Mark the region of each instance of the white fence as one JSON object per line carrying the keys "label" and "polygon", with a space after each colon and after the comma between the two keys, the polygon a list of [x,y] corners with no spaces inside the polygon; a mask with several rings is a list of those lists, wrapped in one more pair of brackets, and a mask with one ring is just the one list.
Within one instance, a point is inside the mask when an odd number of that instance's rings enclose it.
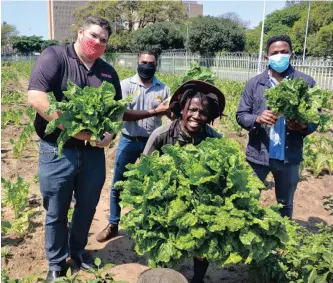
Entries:
{"label": "white fence", "polygon": [[[159,58],[158,71],[163,73],[184,74],[190,68],[191,62],[196,61],[202,66],[210,68],[219,78],[240,81],[246,81],[257,75],[258,63],[258,55],[250,55],[242,53],[230,53],[214,56],[201,56],[197,54],[190,54],[185,51],[171,52],[163,52]],[[292,58],[292,64],[296,69],[313,77],[321,88],[333,91],[333,58],[326,59],[320,58],[308,58],[303,62],[301,58]],[[110,63],[116,66],[137,69],[138,55],[130,53],[121,53],[114,56]],[[38,56],[16,56],[12,57],[1,57],[2,61],[30,61],[35,60]],[[263,57],[259,68],[262,72],[267,66],[267,62]]]}
{"label": "white fence", "polygon": [[[201,66],[210,68],[220,79],[229,79],[239,81],[246,81],[257,75],[258,63],[258,56],[254,55],[248,55],[240,53],[219,55],[214,57],[210,56],[205,57],[195,54],[189,54],[185,52],[165,52],[159,58],[158,71],[164,73],[183,74],[190,68],[191,62],[195,61],[200,63]],[[333,90],[333,59],[310,58],[306,59],[303,63],[302,59],[294,58],[291,63],[296,69],[313,77],[319,86],[325,89]],[[131,68],[136,70],[138,58],[137,54],[125,53],[121,53],[114,59],[113,59],[111,63],[116,66]],[[267,66],[267,61],[263,58],[260,65],[260,70],[263,71]]]}

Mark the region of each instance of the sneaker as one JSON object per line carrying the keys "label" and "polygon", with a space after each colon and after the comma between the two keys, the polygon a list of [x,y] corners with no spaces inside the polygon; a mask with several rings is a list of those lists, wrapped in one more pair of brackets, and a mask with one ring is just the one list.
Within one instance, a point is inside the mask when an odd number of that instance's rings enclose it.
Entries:
{"label": "sneaker", "polygon": [[101,243],[109,240],[118,235],[118,225],[110,224],[108,224],[105,229],[104,229],[97,235],[96,240]]}

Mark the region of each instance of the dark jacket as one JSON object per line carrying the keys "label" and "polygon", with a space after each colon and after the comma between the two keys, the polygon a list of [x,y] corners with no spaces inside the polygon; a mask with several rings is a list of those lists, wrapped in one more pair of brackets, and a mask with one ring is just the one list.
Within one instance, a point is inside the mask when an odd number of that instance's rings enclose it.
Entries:
{"label": "dark jacket", "polygon": [[[268,75],[269,68],[263,72],[250,80],[246,85],[241,97],[241,100],[236,115],[237,123],[243,128],[249,131],[249,140],[246,152],[247,160],[258,164],[269,165],[269,138],[270,130],[268,127],[264,128],[259,124],[255,122],[257,117],[267,109],[266,100],[263,95],[265,90],[271,87]],[[316,130],[317,126],[316,124],[309,124],[307,129],[303,131],[291,131],[286,128],[285,163],[298,164],[302,161],[302,157],[303,139]],[[285,73],[285,77],[292,79],[299,77],[305,80],[311,88],[315,83],[314,79],[307,75],[295,70],[291,65]]]}

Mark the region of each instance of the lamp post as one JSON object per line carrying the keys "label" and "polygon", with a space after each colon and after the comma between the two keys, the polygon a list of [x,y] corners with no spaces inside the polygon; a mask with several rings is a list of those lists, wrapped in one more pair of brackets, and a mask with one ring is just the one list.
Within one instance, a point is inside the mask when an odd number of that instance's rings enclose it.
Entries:
{"label": "lamp post", "polygon": [[257,73],[259,74],[261,71],[260,69],[262,54],[263,41],[264,31],[265,16],[266,10],[266,0],[264,0],[263,14],[262,25],[261,33],[260,46],[259,54],[258,63]]}
{"label": "lamp post", "polygon": [[[186,40],[187,44],[186,49],[186,68],[188,65],[188,60],[187,56],[188,50],[188,42],[189,38],[188,29],[188,21],[187,23],[187,36]],[[190,5],[191,7],[190,1],[187,1],[186,4],[187,9],[188,7],[187,11],[188,15],[188,19],[190,19]]]}
{"label": "lamp post", "polygon": [[308,12],[306,25],[305,36],[303,50],[303,63],[304,65],[305,57],[306,50],[307,38],[308,30],[309,20],[310,12],[311,0],[309,0],[308,8]]}

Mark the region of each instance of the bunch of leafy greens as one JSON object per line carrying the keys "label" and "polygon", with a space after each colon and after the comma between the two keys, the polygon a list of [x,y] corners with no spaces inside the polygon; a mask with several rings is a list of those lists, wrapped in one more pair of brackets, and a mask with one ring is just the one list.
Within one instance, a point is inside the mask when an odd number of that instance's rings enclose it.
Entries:
{"label": "bunch of leafy greens", "polygon": [[198,62],[192,62],[191,65],[190,69],[181,77],[173,83],[171,85],[171,93],[174,93],[177,88],[184,83],[190,80],[200,80],[214,85],[215,79],[216,81],[216,76],[209,68],[201,67]]}
{"label": "bunch of leafy greens", "polygon": [[308,84],[302,78],[298,78],[294,79],[283,79],[276,87],[265,90],[264,95],[267,101],[267,106],[274,112],[283,115],[285,118],[298,120],[301,124],[319,123],[320,117],[318,110],[322,105],[322,92],[317,85],[313,88],[309,88]]}
{"label": "bunch of leafy greens", "polygon": [[126,180],[116,183],[116,188],[121,190],[122,206],[128,206],[132,209],[122,218],[121,224],[135,241],[135,251],[141,255],[147,253],[149,257],[149,265],[153,267],[160,266],[172,266],[186,258],[194,256],[201,257],[220,266],[242,262],[248,263],[262,260],[268,256],[271,250],[281,246],[288,241],[291,227],[288,220],[281,217],[278,212],[279,206],[264,208],[259,205],[260,190],[263,186],[262,182],[254,175],[252,170],[245,160],[245,156],[239,143],[228,138],[218,139],[209,138],[197,145],[188,145],[182,148],[178,145],[165,145],[162,149],[164,153],[161,157],[157,151],[153,152],[151,156],[142,155],[140,163],[127,165],[128,170],[125,174]]}
{"label": "bunch of leafy greens", "polygon": [[117,133],[121,128],[122,123],[121,119],[128,103],[130,103],[131,97],[121,100],[116,101],[114,98],[115,96],[115,90],[113,85],[107,82],[103,82],[99,88],[89,87],[80,88],[68,80],[68,85],[67,89],[64,93],[66,100],[58,102],[52,94],[48,96],[50,103],[50,108],[44,112],[48,115],[57,111],[63,114],[58,118],[49,122],[46,129],[46,134],[51,134],[61,123],[65,127],[57,139],[59,156],[61,155],[65,143],[72,137],[82,131],[86,131],[91,133],[91,141],[99,140],[105,132],[113,133]]}
{"label": "bunch of leafy greens", "polygon": [[291,283],[302,282],[306,283],[321,282],[333,282],[333,227],[322,223],[318,225],[319,231],[315,233],[310,232],[303,227],[297,225],[297,245],[287,244],[285,248],[281,249],[277,249],[276,253],[273,253],[263,261],[259,263],[253,263],[250,269],[250,273],[255,282],[260,282],[264,283],[268,282]]}

